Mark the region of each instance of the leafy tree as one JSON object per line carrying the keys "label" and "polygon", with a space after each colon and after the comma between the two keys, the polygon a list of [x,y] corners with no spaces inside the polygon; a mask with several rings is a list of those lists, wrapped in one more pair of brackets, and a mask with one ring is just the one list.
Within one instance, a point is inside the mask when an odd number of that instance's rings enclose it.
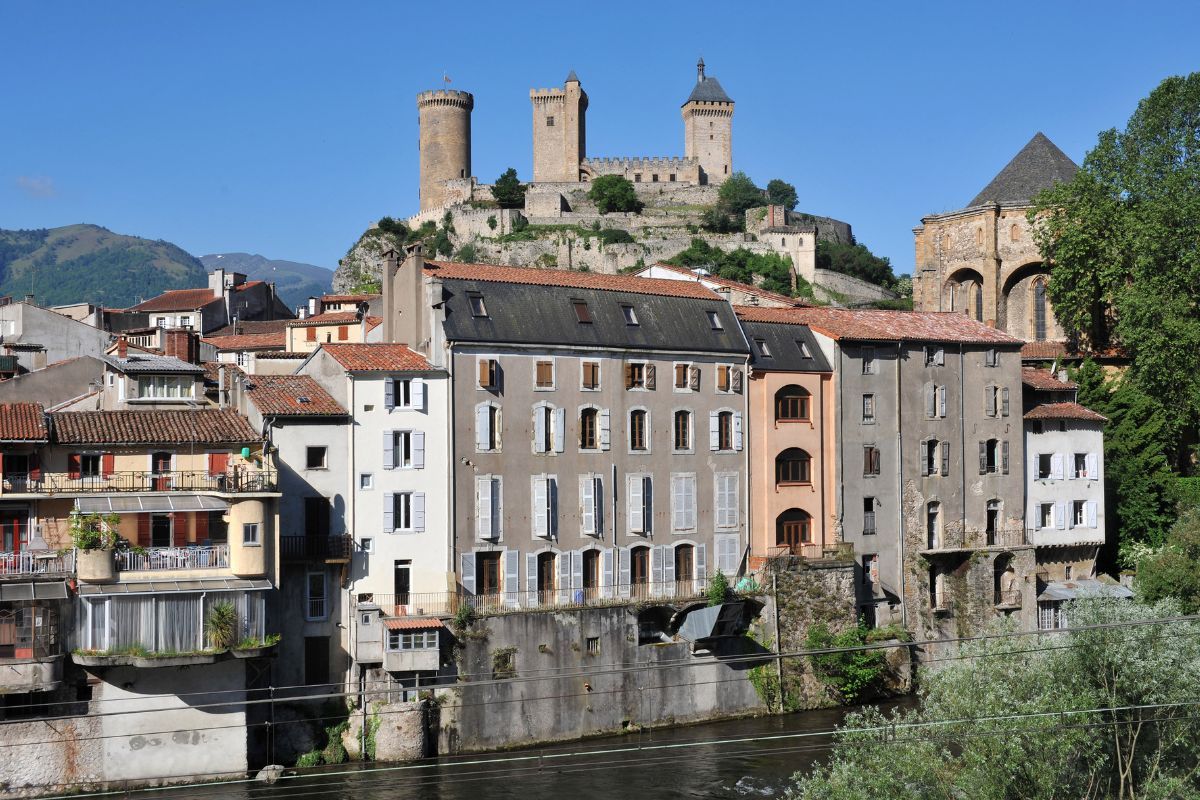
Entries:
{"label": "leafy tree", "polygon": [[1160,551],[1143,559],[1138,565],[1136,583],[1139,594],[1149,601],[1155,601],[1165,598],[1174,598],[1180,603],[1184,614],[1195,614],[1200,611],[1200,508],[1191,508],[1186,510],[1171,528],[1167,536],[1165,545]]}
{"label": "leafy tree", "polygon": [[[829,270],[852,276],[876,285],[891,287],[896,285],[897,279],[888,258],[875,256],[868,248],[858,243],[849,244],[818,239],[816,257],[816,265],[818,269]],[[908,291],[911,295],[911,280]]]}
{"label": "leafy tree", "polygon": [[764,193],[744,172],[736,171],[722,183],[718,191],[719,205],[724,212],[731,215],[742,216],[748,209],[765,204],[766,200]]}
{"label": "leafy tree", "polygon": [[515,168],[510,167],[501,174],[493,184],[492,193],[494,199],[502,209],[524,208],[525,202],[526,186],[520,182]]}
{"label": "leafy tree", "polygon": [[605,175],[597,178],[593,181],[588,193],[589,199],[594,203],[601,214],[606,214],[612,212],[627,212],[640,213],[643,205],[637,197],[633,184],[628,179],[618,175]]}
{"label": "leafy tree", "polygon": [[[1200,687],[1200,623],[1184,622],[1169,625],[1133,625],[1068,631],[1053,641],[1056,648],[1031,652],[1031,637],[1005,637],[963,645],[958,653],[969,658],[942,663],[921,672],[922,707],[886,717],[875,708],[851,715],[838,735],[831,761],[807,776],[798,776],[786,795],[793,800],[865,800],[882,797],[912,800],[931,798],[1154,798],[1195,797],[1200,790],[1200,723],[1192,707]],[[1089,597],[1067,604],[1072,627],[1163,619],[1179,614],[1179,606],[1171,601],[1156,604]]]}
{"label": "leafy tree", "polygon": [[400,221],[395,220],[389,216],[385,216],[378,221],[376,227],[383,232],[391,234],[398,238],[398,243],[403,244],[409,235],[410,231],[406,224]]}
{"label": "leafy tree", "polygon": [[798,202],[798,196],[795,186],[780,179],[773,179],[767,183],[766,189],[767,199],[771,204],[784,206],[788,210],[794,210]]}
{"label": "leafy tree", "polygon": [[688,267],[702,267],[718,277],[759,286],[765,290],[788,295],[813,297],[812,287],[802,278],[796,275],[797,289],[793,294],[792,287],[793,269],[790,259],[775,253],[757,254],[740,247],[728,253],[710,245],[702,239],[694,239],[687,249],[664,261],[669,264]]}
{"label": "leafy tree", "polygon": [[[1042,255],[1053,264],[1049,289],[1056,316],[1069,334],[1097,349],[1114,343],[1125,347],[1132,359],[1130,379],[1149,396],[1159,399],[1177,432],[1194,427],[1200,411],[1200,231],[1200,99],[1200,71],[1184,77],[1169,77],[1140,102],[1124,129],[1104,131],[1073,180],[1040,193],[1030,214]],[[1177,464],[1185,463],[1183,448],[1176,447],[1171,455]]]}
{"label": "leafy tree", "polygon": [[473,263],[477,262],[478,258],[476,247],[473,243],[469,243],[461,247],[455,255],[455,260],[462,263]]}
{"label": "leafy tree", "polygon": [[[886,669],[886,657],[883,650],[845,650],[847,651],[810,656],[815,674],[837,691],[840,700],[847,703],[854,703],[870,693],[880,682]],[[813,649],[854,648],[867,642],[868,629],[861,624],[834,635],[822,622],[809,627],[806,639],[806,648]]]}
{"label": "leafy tree", "polygon": [[728,579],[719,569],[711,578],[707,590],[707,602],[709,606],[717,606],[726,602],[731,594]]}

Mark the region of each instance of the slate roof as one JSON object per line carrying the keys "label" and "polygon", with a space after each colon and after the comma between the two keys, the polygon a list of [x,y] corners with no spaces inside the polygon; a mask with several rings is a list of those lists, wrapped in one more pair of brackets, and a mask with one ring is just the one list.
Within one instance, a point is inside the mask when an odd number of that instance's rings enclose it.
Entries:
{"label": "slate roof", "polygon": [[[755,370],[770,371],[830,372],[831,368],[808,327],[806,325],[743,321],[742,327],[750,344],[751,365]],[[769,355],[763,354],[759,339],[765,346]],[[809,355],[805,356],[800,343],[805,346]]]}
{"label": "slate roof", "polygon": [[239,321],[235,324],[231,324],[218,329],[207,334],[205,338],[210,338],[237,335],[247,335],[286,331],[289,324],[296,320],[289,318],[276,320],[253,320]]}
{"label": "slate roof", "polygon": [[1024,420],[1063,420],[1070,419],[1083,421],[1103,423],[1108,421],[1106,417],[1077,403],[1071,402],[1049,403],[1039,405],[1024,414]]}
{"label": "slate roof", "polygon": [[133,352],[135,346],[129,345],[130,351],[127,358],[123,359],[112,355],[101,355],[100,358],[113,367],[127,374],[199,374],[204,371],[201,367],[171,356],[159,355],[147,352]]}
{"label": "slate roof", "polygon": [[704,286],[677,281],[587,272],[482,264],[426,261],[426,274],[436,277],[488,283],[504,283],[615,291],[638,294],[693,297],[704,299],[715,299],[716,295]]}
{"label": "slate roof", "polygon": [[997,329],[976,321],[959,312],[917,312],[882,310],[856,310],[819,307],[805,308],[771,308],[739,306],[737,310],[741,320],[753,322],[786,322],[806,324],[813,330],[837,340],[872,341],[903,341],[1014,345],[1020,345],[1022,341]]}
{"label": "slate roof", "polygon": [[232,410],[201,409],[197,410],[160,410],[59,412],[51,414],[57,442],[65,444],[239,444],[262,440],[243,416]]}
{"label": "slate roof", "polygon": [[996,202],[1005,205],[1029,205],[1038,192],[1057,183],[1071,180],[1079,167],[1042,133],[1038,132],[968,205],[973,206]]}
{"label": "slate roof", "polygon": [[48,431],[42,405],[38,403],[19,402],[0,404],[0,441],[11,442],[44,442],[48,440]]}
{"label": "slate roof", "polygon": [[221,301],[221,297],[216,296],[212,290],[207,288],[169,290],[129,308],[128,311],[156,312],[163,311],[193,311],[201,308],[211,303]]}
{"label": "slate roof", "polygon": [[767,300],[791,307],[813,305],[802,298],[792,297],[760,288],[756,286],[724,278],[711,274],[700,276],[695,273],[693,269],[657,262],[653,268],[663,269],[678,273],[690,280],[702,283],[712,283],[722,287],[755,295]]}
{"label": "slate roof", "polygon": [[579,78],[577,76],[575,70],[571,69],[568,74],[564,82],[564,83],[575,82],[579,82]]}
{"label": "slate roof", "polygon": [[1071,380],[1064,381],[1055,376],[1050,370],[1030,367],[1022,367],[1022,380],[1024,385],[1032,389],[1043,391],[1059,391],[1068,392],[1077,390],[1077,384]]}
{"label": "slate roof", "polygon": [[429,371],[434,369],[424,357],[413,351],[404,344],[382,343],[328,343],[320,345],[319,350],[324,350],[345,369],[352,372],[392,372]]}
{"label": "slate roof", "polygon": [[[444,329],[448,341],[566,346],[605,347],[654,351],[746,353],[746,345],[730,306],[702,284],[685,281],[555,271],[551,282],[534,280],[543,270],[515,268],[487,271],[455,270],[456,278],[443,277]],[[473,317],[469,301],[470,293],[482,294],[488,316]],[[574,308],[576,300],[586,303],[591,323],[581,323]],[[622,308],[631,305],[638,324],[627,324]],[[721,325],[715,331],[707,314],[712,311]],[[500,282],[500,275],[516,278],[510,282]]]}
{"label": "slate roof", "polygon": [[249,377],[245,387],[246,394],[263,416],[345,416],[347,411],[311,377],[306,375],[255,375]]}
{"label": "slate roof", "polygon": [[265,348],[281,349],[286,346],[286,332],[281,330],[277,332],[259,333],[213,337],[205,337],[201,340],[221,351],[238,351]]}
{"label": "slate roof", "polygon": [[692,102],[714,102],[733,103],[733,101],[724,90],[716,78],[709,76],[705,76],[698,80],[691,93],[683,105]]}

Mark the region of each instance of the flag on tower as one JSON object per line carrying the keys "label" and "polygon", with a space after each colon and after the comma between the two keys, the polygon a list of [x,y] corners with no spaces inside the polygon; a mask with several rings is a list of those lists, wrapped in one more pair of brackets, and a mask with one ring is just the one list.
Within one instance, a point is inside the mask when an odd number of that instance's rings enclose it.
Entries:
{"label": "flag on tower", "polygon": [[448,85],[452,83],[451,78],[447,75],[444,72],[443,77],[443,79],[444,83]]}

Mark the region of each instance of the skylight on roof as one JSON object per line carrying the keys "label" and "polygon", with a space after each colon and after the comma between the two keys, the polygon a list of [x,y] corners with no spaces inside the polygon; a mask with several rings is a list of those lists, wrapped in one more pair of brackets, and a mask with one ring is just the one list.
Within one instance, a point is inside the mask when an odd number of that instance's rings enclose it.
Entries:
{"label": "skylight on roof", "polygon": [[717,312],[713,310],[708,310],[706,313],[712,330],[717,331],[723,330],[723,326]]}
{"label": "skylight on roof", "polygon": [[764,339],[758,338],[760,339],[755,339],[755,343],[761,356],[766,357],[771,357],[772,355],[768,346]]}
{"label": "skylight on roof", "polygon": [[634,326],[639,325],[635,310],[632,305],[624,304],[621,306],[625,322],[626,320],[627,325]]}
{"label": "skylight on roof", "polygon": [[578,322],[582,324],[591,324],[593,321],[587,302],[582,300],[573,300],[572,303]]}
{"label": "skylight on roof", "polygon": [[484,318],[488,317],[488,315],[482,294],[475,292],[470,292],[468,296],[471,312],[473,317]]}

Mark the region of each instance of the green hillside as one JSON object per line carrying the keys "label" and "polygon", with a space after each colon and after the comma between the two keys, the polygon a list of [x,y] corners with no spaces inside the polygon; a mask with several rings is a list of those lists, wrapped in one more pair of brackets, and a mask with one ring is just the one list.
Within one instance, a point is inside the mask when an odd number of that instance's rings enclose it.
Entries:
{"label": "green hillside", "polygon": [[32,293],[40,304],[54,305],[89,301],[111,307],[126,307],[170,289],[203,287],[207,285],[206,271],[199,260],[171,243],[117,234],[96,225],[78,224],[58,228],[33,230],[0,230],[0,294],[20,297]]}
{"label": "green hillside", "polygon": [[245,274],[249,280],[261,280],[275,283],[277,293],[281,300],[291,308],[305,303],[310,296],[320,296],[330,292],[334,272],[326,268],[300,262],[272,259],[253,254],[235,252],[200,256],[201,263],[210,271],[220,268]]}

